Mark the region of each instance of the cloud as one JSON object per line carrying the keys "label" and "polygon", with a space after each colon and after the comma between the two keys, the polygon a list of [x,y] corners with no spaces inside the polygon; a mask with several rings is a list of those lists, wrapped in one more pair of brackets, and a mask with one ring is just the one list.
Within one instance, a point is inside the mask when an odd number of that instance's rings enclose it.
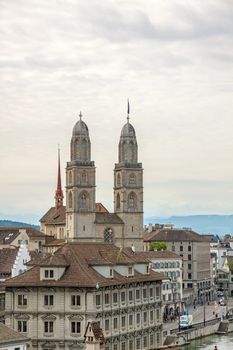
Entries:
{"label": "cloud", "polygon": [[[224,203],[226,191],[230,193],[231,185],[228,181],[233,177],[231,154],[233,148],[232,129],[232,65],[233,8],[231,1],[209,0],[175,0],[141,1],[119,0],[115,1],[43,0],[13,0],[0,2],[0,93],[1,97],[0,112],[1,123],[0,136],[0,162],[4,165],[0,175],[2,201],[0,212],[16,214],[30,212],[39,217],[52,205],[56,181],[56,154],[57,142],[62,145],[62,169],[69,158],[69,146],[72,129],[80,109],[89,127],[92,144],[92,156],[97,166],[97,198],[111,209],[113,200],[112,185],[112,170],[117,158],[117,150],[120,131],[125,121],[127,97],[130,97],[132,114],[131,120],[136,129],[139,147],[139,157],[145,169],[145,202],[146,212],[166,215],[196,211],[205,212],[205,207],[214,213],[217,209],[228,212],[232,209],[230,198]],[[210,194],[217,186],[217,199],[213,201]],[[209,191],[204,191],[206,186],[202,181],[209,181]],[[197,195],[193,204],[193,192]]]}

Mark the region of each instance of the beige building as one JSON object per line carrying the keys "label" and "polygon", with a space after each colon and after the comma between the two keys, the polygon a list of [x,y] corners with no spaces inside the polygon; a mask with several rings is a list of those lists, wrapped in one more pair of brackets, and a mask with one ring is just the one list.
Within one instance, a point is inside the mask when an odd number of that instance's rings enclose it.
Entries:
{"label": "beige building", "polygon": [[40,220],[41,226],[41,231],[47,234],[54,235],[59,239],[65,239],[69,241],[103,242],[113,243],[120,247],[131,247],[133,244],[137,250],[142,250],[143,246],[143,173],[142,164],[138,162],[138,149],[136,135],[134,128],[129,122],[129,114],[126,122],[121,131],[118,153],[118,162],[115,166],[114,173],[114,213],[98,210],[96,202],[96,170],[94,161],[91,158],[91,143],[89,135],[89,130],[80,113],[80,118],[73,128],[70,150],[70,161],[67,162],[66,171],[66,206],[63,206],[63,194],[61,184],[60,161],[59,156],[57,189],[55,195],[55,206],[51,208]]}
{"label": "beige building", "polygon": [[41,232],[31,227],[15,227],[4,226],[0,227],[0,249],[5,248],[9,248],[12,246],[20,247],[21,243],[24,242],[27,246],[29,251],[34,251],[43,249],[42,248],[42,246],[45,242],[45,235]]}
{"label": "beige building", "polygon": [[148,250],[151,242],[165,242],[167,246],[167,249],[179,255],[182,257],[183,263],[183,300],[189,303],[195,303],[202,302],[204,297],[206,301],[213,299],[212,272],[210,266],[210,244],[209,240],[193,231],[188,229],[178,229],[170,227],[172,228],[160,228],[153,230],[150,232],[145,232],[144,239],[144,249]]}
{"label": "beige building", "polygon": [[27,350],[29,345],[30,345],[30,339],[19,333],[8,327],[2,323],[0,323],[0,350]]}
{"label": "beige building", "polygon": [[84,334],[88,322],[96,320],[104,332],[106,342],[105,349],[110,350],[117,350],[152,349],[162,344],[161,289],[162,280],[163,276],[151,269],[147,260],[134,254],[133,250],[123,250],[111,244],[99,243],[92,244],[88,243],[67,243],[52,255],[46,258],[26,272],[21,275],[6,281],[5,304],[5,323],[9,326],[32,339],[32,349],[81,349],[83,345]]}

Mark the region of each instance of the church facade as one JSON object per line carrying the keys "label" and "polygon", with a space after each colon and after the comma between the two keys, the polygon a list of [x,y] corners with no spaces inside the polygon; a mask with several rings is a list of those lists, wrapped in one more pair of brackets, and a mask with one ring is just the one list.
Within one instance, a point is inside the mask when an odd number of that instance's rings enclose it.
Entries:
{"label": "church facade", "polygon": [[81,112],[79,118],[73,129],[70,147],[70,161],[67,162],[66,171],[66,206],[63,206],[63,196],[61,188],[60,169],[60,161],[59,159],[58,178],[58,184],[55,196],[55,207],[50,208],[40,221],[42,232],[49,234],[53,234],[58,238],[63,238],[69,241],[92,242],[103,242],[112,243],[122,248],[132,246],[132,245],[138,250],[143,250],[143,173],[142,164],[138,162],[138,148],[135,130],[129,120],[129,114],[126,122],[121,131],[118,152],[118,163],[115,164],[114,175],[114,212],[111,213],[99,203],[96,203],[96,173],[95,163],[91,158],[91,144],[88,127],[82,119]]}

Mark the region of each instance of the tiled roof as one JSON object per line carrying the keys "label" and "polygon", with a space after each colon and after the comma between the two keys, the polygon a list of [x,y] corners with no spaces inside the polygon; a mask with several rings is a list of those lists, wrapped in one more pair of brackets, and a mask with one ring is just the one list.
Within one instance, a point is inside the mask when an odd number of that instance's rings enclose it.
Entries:
{"label": "tiled roof", "polygon": [[104,213],[102,212],[108,213],[109,212],[104,206],[102,203],[97,203],[96,202],[95,207],[96,212],[100,213],[98,212]]}
{"label": "tiled roof", "polygon": [[31,266],[38,265],[41,261],[51,255],[48,253],[39,252],[35,251],[30,251],[30,254],[31,260],[26,263],[27,266]]}
{"label": "tiled roof", "polygon": [[137,252],[133,253],[131,248],[126,248],[126,252],[131,255],[130,256],[134,255],[136,259],[142,258],[140,259],[144,259],[147,261],[153,259],[177,259],[182,260],[182,258],[178,255],[172,252],[167,250],[163,251],[151,251]]}
{"label": "tiled roof", "polygon": [[117,214],[113,213],[106,213],[102,212],[100,213],[96,213],[95,223],[98,224],[124,224],[122,220]]}
{"label": "tiled roof", "polygon": [[6,248],[0,249],[0,274],[7,274],[11,275],[11,271],[13,267],[18,251],[18,248],[14,247],[16,248]]}
{"label": "tiled roof", "polygon": [[145,275],[135,271],[134,276],[130,277],[123,276],[114,272],[114,278],[105,278],[94,270],[91,265],[89,259],[100,260],[115,264],[116,262],[116,258],[117,256],[120,262],[124,260],[125,264],[132,264],[136,262],[117,247],[111,244],[101,243],[67,243],[54,253],[54,257],[61,254],[65,255],[65,259],[69,265],[66,269],[62,277],[58,280],[40,280],[40,267],[36,266],[18,276],[15,277],[5,282],[6,287],[9,286],[53,286],[70,287],[74,286],[79,287],[95,287],[97,283],[101,286],[109,286],[113,285],[126,284],[134,282],[159,281],[163,279],[163,276],[156,272],[151,270],[150,273]]}
{"label": "tiled roof", "polygon": [[50,247],[49,246],[51,247],[58,246],[65,244],[65,240],[63,239],[53,239],[55,238],[47,240],[46,239],[46,243],[42,246]]}
{"label": "tiled roof", "polygon": [[91,324],[95,339],[98,340],[100,340],[100,343],[103,343],[104,341],[104,337],[102,328],[100,328],[99,322],[95,321],[92,321]]}
{"label": "tiled roof", "polygon": [[57,207],[53,206],[55,207],[51,207],[47,212],[40,220],[42,223],[54,225],[54,224],[65,225],[66,221],[66,207],[64,206]]}
{"label": "tiled roof", "polygon": [[176,228],[172,229],[158,229],[149,233],[147,232],[145,233],[144,238],[144,242],[152,242],[159,241],[168,242],[175,241],[173,242],[180,241],[185,241],[204,242],[208,242],[210,241],[203,236],[191,230],[179,229],[174,229]]}
{"label": "tiled roof", "polygon": [[35,238],[44,237],[45,235],[39,231],[31,227],[20,227],[0,226],[0,244],[11,244],[23,230],[24,230],[29,237],[30,238]]}
{"label": "tiled roof", "polygon": [[64,254],[59,254],[53,254],[42,260],[39,264],[40,266],[51,267],[68,267],[69,265]]}
{"label": "tiled roof", "polygon": [[29,338],[19,333],[8,327],[2,323],[0,323],[0,344],[4,344],[12,342],[18,342],[29,341]]}

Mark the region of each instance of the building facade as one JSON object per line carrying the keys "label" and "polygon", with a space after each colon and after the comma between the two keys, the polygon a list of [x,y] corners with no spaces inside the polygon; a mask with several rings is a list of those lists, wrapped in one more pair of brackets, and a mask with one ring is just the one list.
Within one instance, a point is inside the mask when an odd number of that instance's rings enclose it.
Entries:
{"label": "building facade", "polygon": [[122,129],[119,143],[118,154],[118,162],[115,166],[114,173],[114,213],[98,211],[96,204],[96,172],[95,163],[91,158],[91,144],[88,127],[82,119],[82,116],[80,112],[80,118],[74,126],[70,145],[70,161],[67,162],[66,171],[66,206],[63,206],[63,195],[61,187],[60,162],[59,157],[57,189],[55,195],[55,205],[40,219],[42,232],[54,235],[59,239],[63,238],[69,241],[102,242],[113,243],[120,247],[129,247],[134,245],[137,250],[142,250],[143,246],[143,173],[142,164],[138,162],[138,148],[135,130],[127,116],[127,122]]}
{"label": "building facade", "polygon": [[214,290],[212,284],[212,273],[210,259],[210,242],[204,237],[189,229],[178,229],[170,227],[170,228],[152,230],[152,232],[145,232],[144,241],[145,249],[149,249],[150,242],[165,242],[168,250],[177,254],[182,258],[183,264],[183,299],[187,304],[194,303],[202,303],[204,298],[206,301],[213,300],[214,294]]}
{"label": "building facade", "polygon": [[5,314],[5,323],[9,326],[32,339],[32,349],[68,349],[72,348],[79,349],[83,348],[83,337],[88,322],[97,321],[104,332],[106,342],[105,348],[109,350],[118,350],[151,349],[162,344],[161,289],[163,276],[149,268],[149,262],[111,244],[97,243],[93,244],[87,243],[68,243],[53,254],[23,274],[6,281]]}

